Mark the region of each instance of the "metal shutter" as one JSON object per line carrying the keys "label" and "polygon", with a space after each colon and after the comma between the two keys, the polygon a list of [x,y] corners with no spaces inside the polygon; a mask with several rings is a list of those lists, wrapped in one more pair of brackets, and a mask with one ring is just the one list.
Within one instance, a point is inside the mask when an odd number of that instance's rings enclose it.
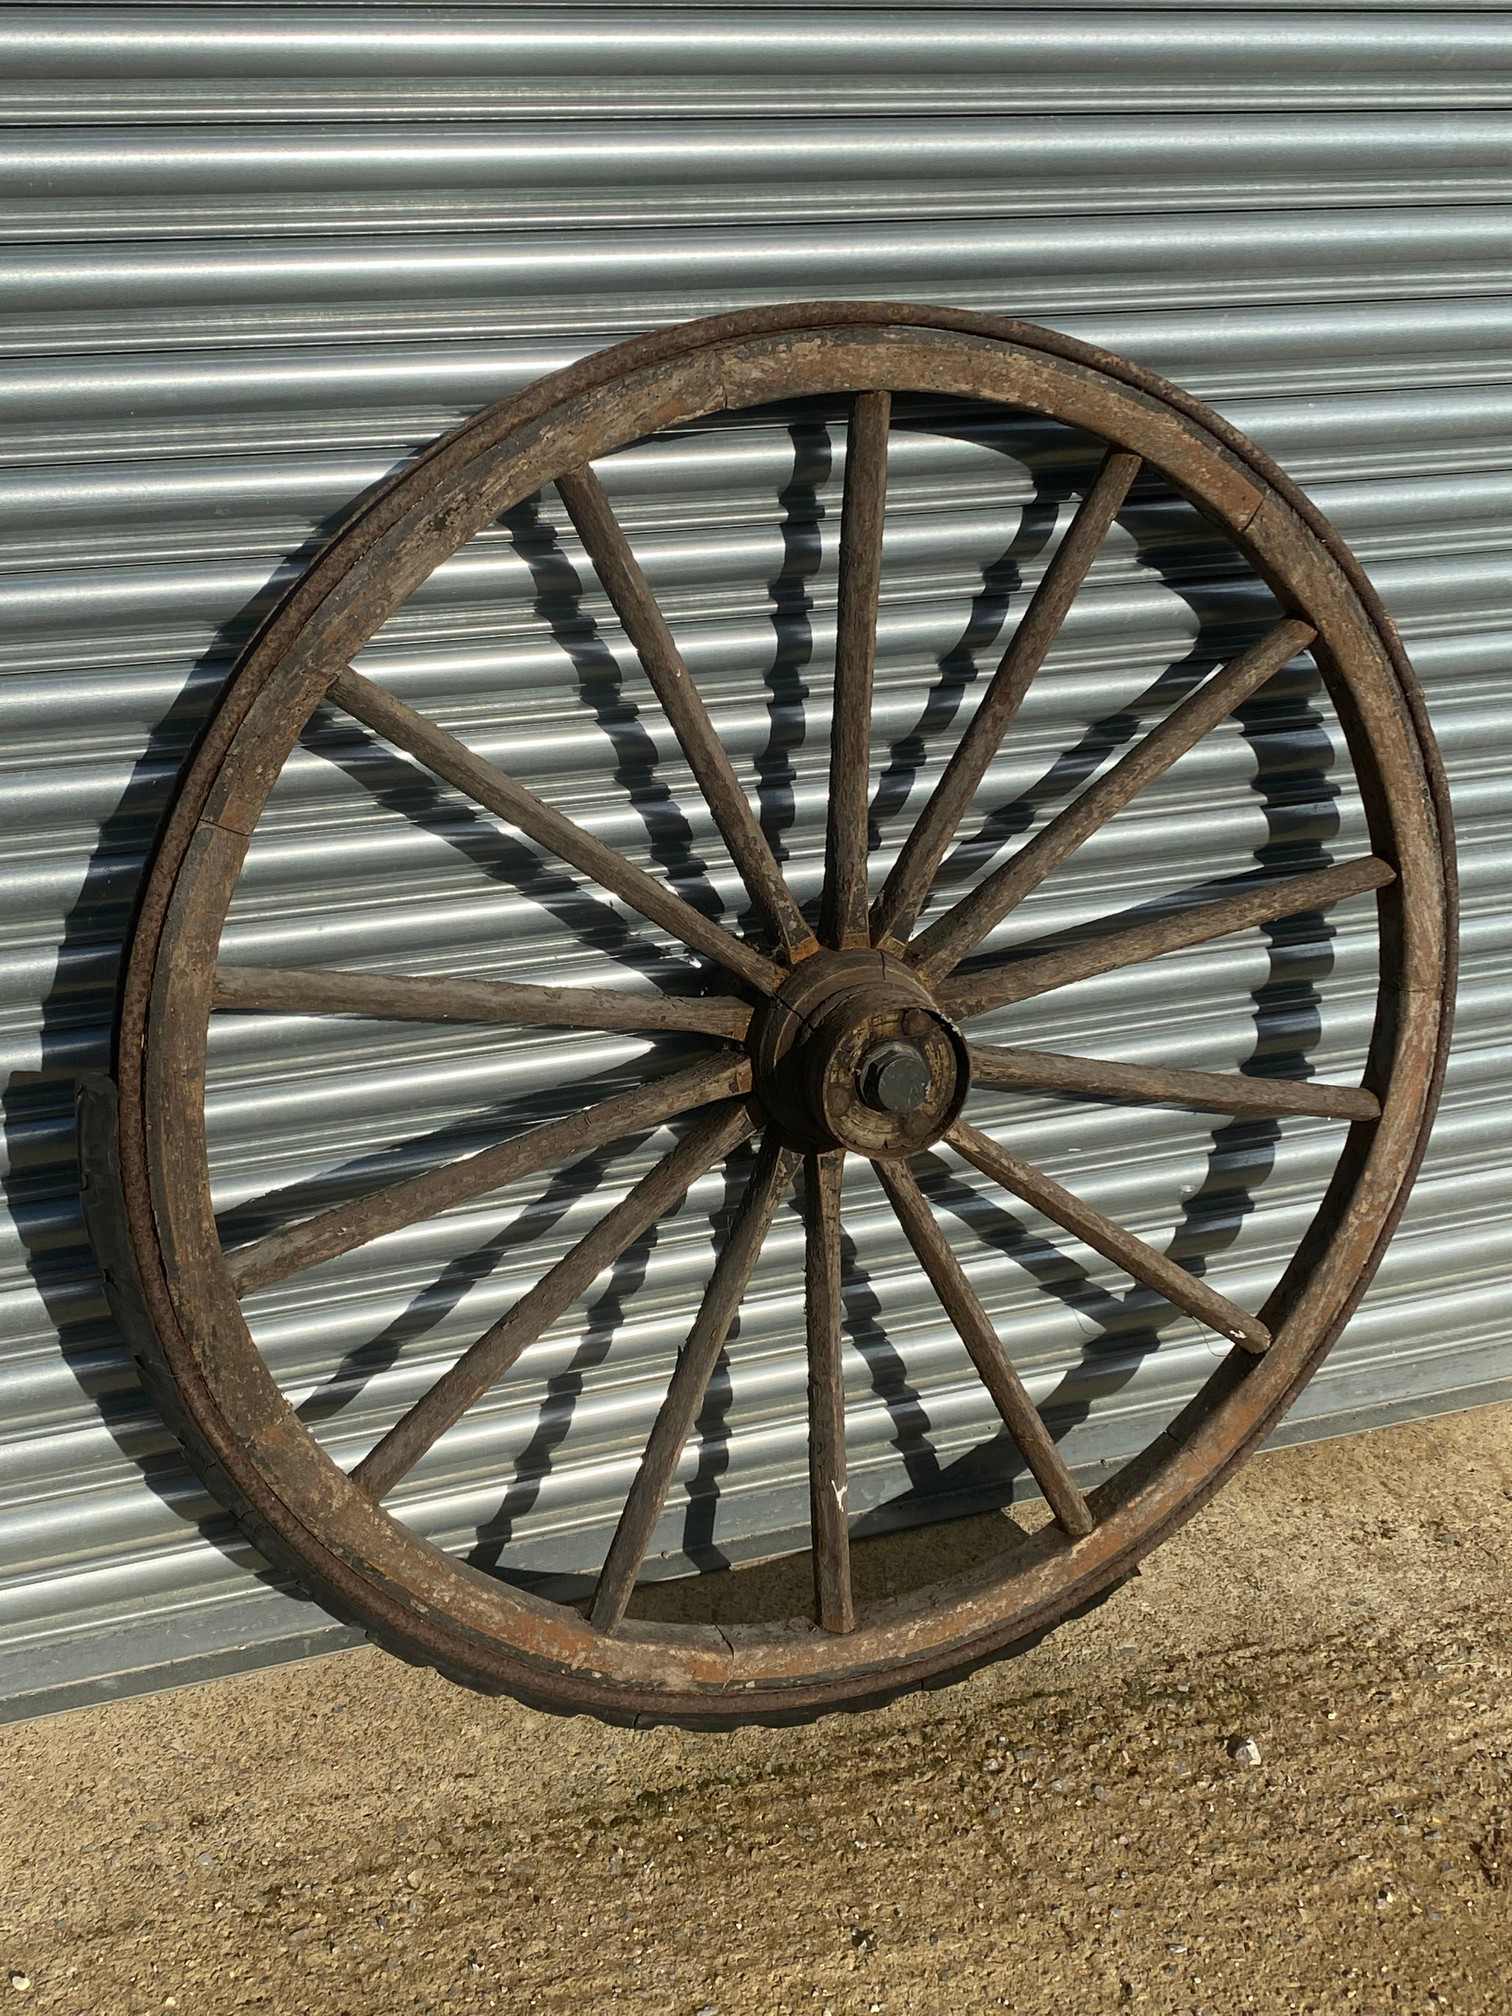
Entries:
{"label": "metal shutter", "polygon": [[[238,644],[331,513],[458,416],[623,333],[750,302],[841,295],[933,300],[1025,315],[1132,356],[1213,401],[1309,488],[1373,572],[1422,676],[1455,789],[1466,915],[1457,1047],[1430,1161],[1376,1286],[1283,1434],[1316,1435],[1512,1393],[1506,1216],[1505,850],[1512,709],[1505,697],[1512,450],[1512,26],[1502,8],[499,6],[0,7],[4,259],[0,264],[0,755],[6,1239],[0,1325],[0,1690],[14,1714],[345,1641],[345,1630],[264,1581],[144,1406],[104,1307],[78,1209],[73,1081],[104,1064],[114,966],[143,852],[177,764]],[[754,433],[704,441],[698,468],[727,501],[700,532],[671,508],[694,463],[650,455],[620,472],[631,514],[666,527],[659,574],[713,672],[746,649],[782,539],[770,498],[804,450]],[[227,1183],[250,1197],[321,1147],[316,1047],[286,1061],[253,1037],[227,1050]],[[1003,505],[919,439],[899,466],[906,525],[889,648],[939,658],[943,618],[910,613],[911,569],[995,551]],[[462,704],[498,680],[477,655],[481,604],[530,601],[530,577],[504,541],[459,563],[432,605],[432,678]],[[803,1505],[795,1374],[783,1360],[768,1379],[765,1472],[746,1493],[726,1552],[775,1543]],[[237,928],[260,959],[334,941],[301,882],[298,806],[265,852]],[[428,1052],[369,1044],[386,1093],[440,1116],[490,1101],[507,1064],[454,1036]],[[288,1349],[345,1351],[419,1291],[428,1255],[419,1249],[375,1289],[334,1278]],[[560,647],[509,641],[496,736],[571,717]],[[390,956],[467,958],[477,916],[412,902],[384,915]],[[477,1450],[431,1480],[431,1526],[454,1536],[484,1518]],[[610,788],[616,750],[580,724],[537,748],[587,795]],[[549,1568],[557,1531],[593,1526],[591,1464],[530,1529]],[[1087,1389],[1081,1461],[1122,1454],[1134,1418]],[[1111,566],[1106,621],[1160,633],[1181,611],[1126,596]],[[1279,1155],[1263,1202],[1282,1215],[1309,1162]],[[835,485],[844,440],[811,438],[805,482]],[[931,1419],[947,1445],[977,1418],[942,1391]],[[360,879],[406,872],[353,830]],[[909,1485],[908,1463],[877,1460],[872,1503]],[[496,1302],[530,1276],[518,1254],[489,1277]],[[750,593],[728,609],[711,586],[727,561]],[[653,1309],[641,1327],[648,1356],[669,1348]],[[1154,985],[1139,1002],[1152,1029],[1170,1012]]]}

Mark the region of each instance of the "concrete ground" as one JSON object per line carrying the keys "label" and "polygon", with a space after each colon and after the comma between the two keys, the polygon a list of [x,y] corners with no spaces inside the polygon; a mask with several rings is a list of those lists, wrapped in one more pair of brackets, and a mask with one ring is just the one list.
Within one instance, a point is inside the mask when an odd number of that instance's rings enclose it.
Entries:
{"label": "concrete ground", "polygon": [[[0,1731],[0,2005],[72,2016],[263,2011],[283,2016],[368,2016],[368,2012],[645,2010],[655,2016],[902,2015],[1011,2010],[1019,2016],[1217,2016],[1512,2014],[1512,1408],[1501,1407],[1262,1457],[1103,1608],[1016,1661],[869,1715],[731,1736],[617,1730],[476,1698],[367,1650]],[[741,1603],[740,1577],[725,1577],[688,1600]],[[1242,1738],[1258,1746],[1258,1764],[1230,1755]]]}

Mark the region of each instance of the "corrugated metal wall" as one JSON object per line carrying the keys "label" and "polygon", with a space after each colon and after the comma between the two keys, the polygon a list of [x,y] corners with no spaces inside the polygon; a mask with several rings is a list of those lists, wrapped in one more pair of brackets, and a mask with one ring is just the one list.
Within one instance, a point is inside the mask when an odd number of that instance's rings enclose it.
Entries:
{"label": "corrugated metal wall", "polygon": [[[1371,568],[1419,666],[1456,792],[1466,913],[1458,1044],[1430,1162],[1376,1287],[1285,1433],[1317,1432],[1512,1392],[1504,1170],[1512,531],[1512,22],[1498,9],[392,6],[0,7],[3,361],[0,365],[0,924],[7,1216],[0,1307],[0,1689],[15,1712],[342,1638],[319,1613],[264,1585],[145,1407],[103,1306],[77,1206],[73,1078],[105,1063],[114,965],[143,853],[181,755],[240,642],[332,513],[454,418],[619,335],[695,313],[799,296],[894,296],[1021,313],[1135,357],[1212,400],[1307,486]],[[369,668],[614,840],[734,911],[732,879],[552,500],[472,544],[368,652]],[[692,435],[621,458],[606,475],[731,745],[751,763],[807,896],[822,835],[823,704],[843,428],[813,416]],[[557,974],[573,906],[538,868],[333,718],[285,774],[232,916],[232,958]],[[404,1513],[477,1559],[570,1574],[599,1543],[706,1265],[714,1181],[413,1478]],[[361,1169],[402,1165],[410,1137],[470,1141],[509,1098],[546,1098],[566,1067],[613,1074],[640,1045],[229,1018],[215,1032],[212,1132],[226,1222],[247,1231],[270,1190],[308,1199]],[[894,438],[875,759],[888,778],[889,846],[992,642],[1035,582],[1081,473],[1031,428],[982,424]],[[655,1152],[647,1145],[533,1196],[495,1198],[255,1299],[258,1338],[347,1461]],[[1042,892],[1026,923],[1047,931],[1135,901],[1205,872],[1349,851],[1359,816],[1327,705],[1301,667]],[[1295,1234],[1338,1141],[1332,1129],[1018,1102],[1015,1141],[1090,1197],[1252,1303]],[[1129,697],[1253,623],[1264,602],[1178,509],[1154,497],[1125,517],[981,802],[1006,836],[1054,766],[1133,733]],[[1012,1038],[1223,1069],[1264,1053],[1333,1077],[1358,1067],[1373,976],[1368,940],[1348,909],[1329,931],[1219,947],[1011,1021]],[[1213,1361],[1195,1327],[1162,1322],[1107,1269],[960,1183],[936,1199],[980,1244],[973,1275],[1084,1470],[1136,1447]],[[850,1184],[855,1500],[970,1493],[991,1421],[872,1190]],[[659,1543],[669,1570],[769,1545],[802,1517],[801,1352],[794,1335],[796,1224],[782,1221]],[[632,954],[590,930],[568,970],[624,974]]]}

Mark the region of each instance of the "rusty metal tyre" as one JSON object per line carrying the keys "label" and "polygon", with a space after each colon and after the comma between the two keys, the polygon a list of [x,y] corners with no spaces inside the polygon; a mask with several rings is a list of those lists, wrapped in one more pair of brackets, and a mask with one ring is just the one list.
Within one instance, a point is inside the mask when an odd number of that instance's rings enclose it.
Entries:
{"label": "rusty metal tyre", "polygon": [[[1252,445],[1191,397],[1121,360],[1024,323],[885,303],[793,305],[692,323],[606,350],[477,415],[377,491],[308,568],[244,654],[179,788],[146,883],[123,984],[116,1063],[121,1201],[148,1327],[147,1376],[202,1473],[260,1546],[327,1604],[406,1657],[558,1710],[715,1725],[810,1716],[943,1679],[1038,1635],[1109,1588],[1200,1506],[1275,1424],[1334,1341],[1378,1265],[1420,1162],[1442,1076],[1453,984],[1454,890],[1447,797],[1415,682],[1389,620],[1337,533]],[[318,704],[334,704],[677,937],[705,962],[703,992],[563,996],[529,986],[216,966],[222,926],[252,832],[281,770]],[[364,644],[440,563],[504,511],[555,481],[728,844],[762,929],[743,939],[710,920],[350,666]],[[590,464],[669,426],[797,399],[849,402],[825,883],[816,919],[794,902]],[[598,1106],[224,1251],[212,1204],[204,1113],[208,1024],[217,1009],[503,1020],[684,1032],[677,1067]],[[592,1598],[553,1603],[442,1552],[383,1509],[384,1493],[634,1235],[732,1147],[756,1134],[756,1166],[675,1369]],[[868,883],[868,740],[890,401],[915,396],[1004,404],[1106,442],[1104,460],[943,777],[880,889]],[[686,1117],[691,1123],[638,1185],[347,1474],[301,1424],[252,1340],[239,1298],[425,1214],[624,1135]],[[1199,508],[1270,585],[1280,616],[960,900],[913,930],[949,841],[1099,544],[1143,466]],[[1008,1553],[924,1590],[867,1606],[852,1603],[846,1522],[839,1199],[845,1155],[866,1157],[1054,1516]],[[962,965],[1038,878],[1298,653],[1310,651],[1341,724],[1365,808],[1370,852],[1302,875],[1249,877],[1218,900],[1027,955]],[[1359,1087],[1142,1069],[969,1042],[972,1016],[1077,978],[1373,891],[1380,974],[1368,1063]],[[814,1613],[768,1627],[657,1626],[626,1615],[642,1558],[767,1226],[796,1179],[805,1219]],[[1207,1325],[1230,1346],[1202,1390],[1139,1457],[1086,1493],[1069,1472],[916,1180],[911,1159],[941,1144]],[[1112,1100],[1177,1101],[1209,1111],[1315,1113],[1348,1123],[1333,1176],[1291,1261],[1259,1312],[1247,1312],[1065,1191],[965,1116],[971,1082]]]}

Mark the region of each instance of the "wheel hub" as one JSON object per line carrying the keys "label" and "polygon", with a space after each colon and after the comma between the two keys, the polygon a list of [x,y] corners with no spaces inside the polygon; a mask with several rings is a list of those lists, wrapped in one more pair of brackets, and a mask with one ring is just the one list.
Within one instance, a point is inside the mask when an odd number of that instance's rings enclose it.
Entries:
{"label": "wheel hub", "polygon": [[875,951],[821,953],[803,961],[780,991],[759,1012],[752,1034],[757,1096],[790,1135],[810,1148],[848,1148],[872,1158],[897,1159],[918,1153],[941,1137],[960,1113],[969,1081],[968,1053],[962,1038],[909,968],[897,958]]}

